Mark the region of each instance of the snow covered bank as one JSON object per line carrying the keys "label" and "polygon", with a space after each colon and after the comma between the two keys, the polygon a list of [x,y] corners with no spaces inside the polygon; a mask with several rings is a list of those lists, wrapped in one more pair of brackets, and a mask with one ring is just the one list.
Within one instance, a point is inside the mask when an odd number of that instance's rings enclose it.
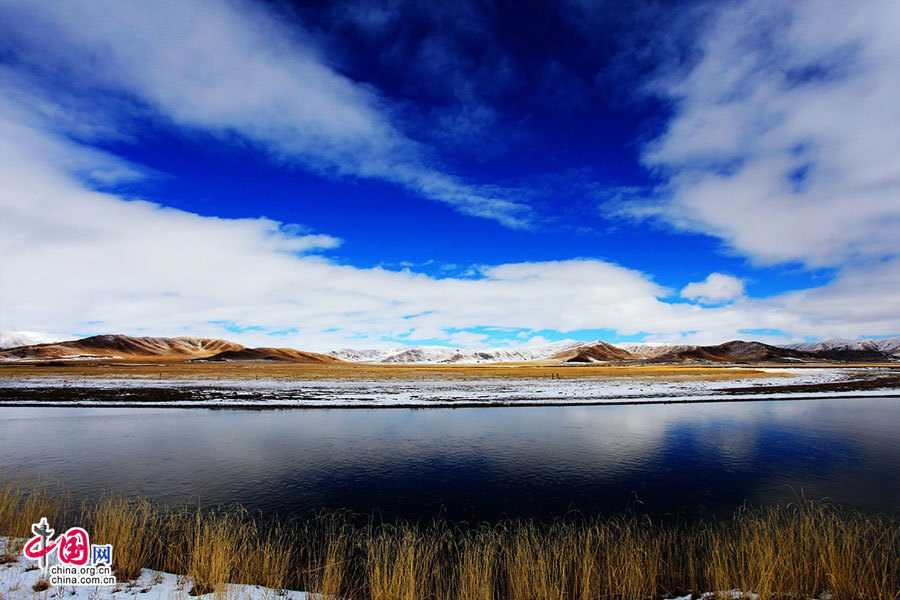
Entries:
{"label": "snow covered bank", "polygon": [[[120,581],[116,586],[52,586],[42,589],[42,572],[34,563],[20,554],[15,561],[0,564],[0,597],[4,600],[193,600],[198,599],[239,600],[313,600],[321,596],[295,591],[279,590],[253,585],[226,584],[219,592],[196,596],[189,595],[194,585],[189,577],[147,569],[143,569],[139,578],[132,581]],[[12,544],[12,539],[0,537],[0,553]],[[57,563],[55,556],[51,556],[50,565]]]}
{"label": "snow covered bank", "polygon": [[186,379],[103,378],[56,375],[0,379],[0,405],[171,406],[250,408],[314,407],[404,407],[648,403],[836,397],[883,396],[900,394],[896,383],[880,385],[875,377],[881,371],[870,369],[840,369],[780,368],[766,370],[771,376],[728,379],[708,379],[697,377],[643,377],[509,378],[477,379],[429,378],[400,380],[316,379],[303,380],[247,379],[202,380]]}

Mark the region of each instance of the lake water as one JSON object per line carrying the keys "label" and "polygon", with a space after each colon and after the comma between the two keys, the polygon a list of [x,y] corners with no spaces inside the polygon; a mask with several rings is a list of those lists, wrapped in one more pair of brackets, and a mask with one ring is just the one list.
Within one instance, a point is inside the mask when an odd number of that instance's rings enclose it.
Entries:
{"label": "lake water", "polygon": [[236,502],[268,514],[294,515],[325,508],[419,519],[441,514],[455,520],[493,520],[503,516],[554,517],[574,508],[586,514],[611,514],[631,510],[652,515],[729,514],[746,499],[755,505],[794,499],[799,493],[813,499],[827,498],[849,507],[890,514],[900,508],[900,397],[676,405],[443,409],[288,410],[250,411],[191,409],[76,408],[0,408],[0,465],[5,470],[61,480],[77,497],[95,497],[106,491],[144,496],[171,503],[198,501],[203,505]]}

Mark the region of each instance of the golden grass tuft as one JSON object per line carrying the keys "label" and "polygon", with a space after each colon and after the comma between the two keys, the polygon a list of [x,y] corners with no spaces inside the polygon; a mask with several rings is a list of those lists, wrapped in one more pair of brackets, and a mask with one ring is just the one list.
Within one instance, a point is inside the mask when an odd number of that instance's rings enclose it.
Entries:
{"label": "golden grass tuft", "polygon": [[[845,510],[826,503],[804,501],[758,509],[742,508],[728,519],[669,525],[635,517],[558,519],[550,523],[517,520],[466,528],[439,521],[422,526],[403,522],[360,525],[344,514],[325,514],[292,521],[261,521],[241,509],[160,508],[148,501],[109,497],[83,506],[79,521],[98,543],[113,543],[114,566],[121,581],[137,575],[142,566],[190,576],[194,593],[216,592],[217,598],[230,598],[227,584],[246,583],[281,589],[301,589],[328,597],[376,600],[642,600],[709,591],[729,600],[734,589],[759,596],[760,600],[803,600],[830,595],[833,600],[900,600],[900,527],[896,520]],[[21,482],[0,487],[0,533],[25,537],[36,518],[46,515],[56,529],[66,499],[45,486],[24,487]]]}
{"label": "golden grass tuft", "polygon": [[293,581],[301,586],[305,590],[325,596],[355,596],[358,590],[352,588],[352,581],[357,579],[351,570],[360,562],[356,558],[358,542],[357,531],[341,513],[323,513],[312,519],[297,522],[293,528],[295,534],[293,546],[297,557]]}
{"label": "golden grass tuft", "polygon": [[6,477],[0,471],[0,481],[6,480],[0,486],[0,534],[16,539],[3,550],[5,554],[12,553],[21,554],[24,539],[32,536],[31,525],[38,522],[42,517],[46,517],[59,534],[66,529],[61,526],[64,521],[66,508],[70,505],[67,492],[60,487],[44,480],[29,479],[16,476]]}
{"label": "golden grass tuft", "polygon": [[873,598],[897,598],[900,593],[900,534],[896,521],[851,511],[843,511],[827,504],[801,501],[793,505],[753,510],[745,508],[738,511],[731,521],[709,526],[696,538],[708,558],[705,576],[706,585],[717,590],[734,588],[753,591],[763,597],[820,597],[827,591],[836,599]]}
{"label": "golden grass tuft", "polygon": [[471,600],[494,600],[499,597],[497,590],[497,582],[500,566],[499,562],[501,555],[501,539],[496,530],[482,525],[477,529],[460,535],[457,547],[456,574],[456,597]]}
{"label": "golden grass tuft", "polygon": [[91,537],[93,543],[113,545],[113,562],[112,567],[117,577],[123,580],[132,580],[139,576],[142,568],[156,561],[160,546],[159,533],[163,520],[162,514],[154,504],[144,499],[134,500],[114,496],[101,499],[98,503],[84,503],[82,511],[82,520]]}

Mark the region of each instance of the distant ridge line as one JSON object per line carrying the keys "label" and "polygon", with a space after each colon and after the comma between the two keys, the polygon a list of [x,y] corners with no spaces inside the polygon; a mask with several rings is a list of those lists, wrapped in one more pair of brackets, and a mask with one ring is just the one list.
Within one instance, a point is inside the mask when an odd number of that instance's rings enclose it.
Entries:
{"label": "distant ridge line", "polygon": [[[900,360],[900,336],[875,340],[834,340],[776,346],[754,341],[733,340],[717,345],[690,345],[682,344],[585,342],[574,340],[565,340],[538,345],[484,349],[464,349],[439,346],[407,346],[384,350],[363,350],[345,349],[322,353],[286,348],[251,348],[223,339],[191,337],[138,337],[116,334],[98,335],[74,340],[5,347],[6,340],[18,340],[15,332],[0,332],[0,360],[142,359],[191,360],[210,362],[238,362],[255,361],[304,363],[435,364],[472,364],[521,362],[590,363],[640,362],[651,363],[683,363],[694,362],[715,363],[894,362]],[[27,332],[35,336],[45,335]]]}

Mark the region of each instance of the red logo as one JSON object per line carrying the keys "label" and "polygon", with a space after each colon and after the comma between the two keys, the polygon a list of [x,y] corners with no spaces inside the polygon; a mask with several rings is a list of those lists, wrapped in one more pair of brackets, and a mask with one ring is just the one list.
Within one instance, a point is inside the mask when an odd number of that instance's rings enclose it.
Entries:
{"label": "red logo", "polygon": [[32,525],[33,538],[29,539],[24,546],[24,554],[26,558],[38,561],[40,568],[46,572],[48,565],[48,556],[55,552],[59,562],[64,565],[81,567],[87,565],[94,566],[104,564],[109,568],[112,563],[112,545],[91,545],[87,532],[81,527],[72,527],[64,533],[53,539],[54,530],[47,523],[46,518],[42,518],[40,522]]}
{"label": "red logo", "polygon": [[27,542],[24,549],[25,556],[30,559],[37,560],[55,551],[60,562],[67,565],[82,566],[87,564],[90,552],[90,546],[88,534],[84,529],[74,526],[59,536],[51,543],[47,543],[41,548],[42,537],[36,536]]}

